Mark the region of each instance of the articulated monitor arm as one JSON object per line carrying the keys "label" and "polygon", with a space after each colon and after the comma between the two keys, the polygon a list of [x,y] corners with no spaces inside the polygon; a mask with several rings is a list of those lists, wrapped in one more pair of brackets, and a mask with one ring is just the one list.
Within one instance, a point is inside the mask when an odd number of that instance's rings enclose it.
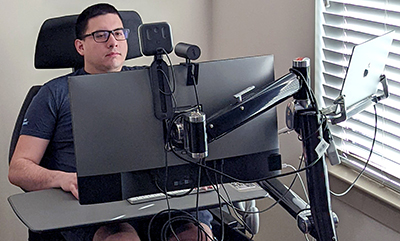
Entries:
{"label": "articulated monitor arm", "polygon": [[301,82],[295,73],[290,73],[277,80],[273,83],[263,88],[262,90],[250,89],[249,92],[244,92],[237,97],[237,103],[227,107],[219,111],[208,118],[206,127],[208,144],[209,143],[221,137],[244,124],[261,114],[294,95],[301,87]]}
{"label": "articulated monitor arm", "polygon": [[209,143],[221,137],[289,98],[293,96],[295,105],[293,109],[292,127],[300,136],[303,143],[303,152],[305,160],[308,189],[310,200],[310,204],[308,205],[296,195],[276,179],[272,179],[260,182],[260,185],[274,197],[292,216],[298,220],[299,228],[305,233],[309,233],[317,239],[321,241],[330,240],[337,240],[335,226],[338,221],[336,216],[331,209],[330,193],[328,181],[328,177],[324,154],[329,146],[329,140],[324,140],[324,132],[329,131],[326,124],[319,113],[308,84],[307,68],[294,66],[288,74],[278,79],[273,83],[259,90],[251,89],[247,92],[240,95],[236,104],[230,106],[216,113],[207,119],[206,125],[207,141]]}

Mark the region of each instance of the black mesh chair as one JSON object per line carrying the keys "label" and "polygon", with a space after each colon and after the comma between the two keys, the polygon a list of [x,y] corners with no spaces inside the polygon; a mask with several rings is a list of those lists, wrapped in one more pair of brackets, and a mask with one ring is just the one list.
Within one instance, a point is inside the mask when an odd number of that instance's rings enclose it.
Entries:
{"label": "black mesh chair", "polygon": [[[35,58],[35,68],[40,69],[51,69],[68,68],[77,69],[83,67],[83,57],[76,52],[74,44],[75,36],[75,23],[78,15],[66,16],[48,19],[42,25],[38,37],[36,45]],[[128,40],[128,50],[127,59],[130,59],[142,56],[139,45],[138,28],[142,23],[141,18],[137,12],[133,11],[120,11],[121,16],[125,27],[130,29],[130,34]],[[41,87],[39,84],[31,87],[24,101],[17,118],[11,139],[9,151],[9,163],[14,152],[26,110],[34,97]],[[64,240],[59,232],[39,233],[34,233],[29,230],[29,240],[36,241],[40,241],[49,240],[53,241]]]}

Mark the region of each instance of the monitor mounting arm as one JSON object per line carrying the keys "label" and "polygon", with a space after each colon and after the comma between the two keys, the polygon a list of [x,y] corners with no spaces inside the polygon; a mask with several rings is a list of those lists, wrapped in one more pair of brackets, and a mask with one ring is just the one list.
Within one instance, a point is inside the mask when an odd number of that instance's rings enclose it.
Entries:
{"label": "monitor mounting arm", "polygon": [[278,79],[273,83],[261,89],[249,89],[241,95],[236,104],[227,107],[208,118],[206,123],[207,141],[209,143],[221,137],[289,98],[293,96],[295,105],[293,113],[293,120],[292,127],[300,136],[303,142],[303,154],[305,158],[307,181],[310,199],[309,205],[281,183],[275,178],[259,182],[259,184],[277,200],[292,216],[298,220],[299,228],[305,233],[309,233],[318,240],[337,240],[335,228],[338,220],[335,214],[331,211],[330,193],[328,181],[328,175],[326,166],[324,153],[328,149],[330,140],[326,140],[327,135],[323,132],[330,131],[324,121],[313,100],[309,90],[308,84],[309,80],[305,76],[309,67],[295,67],[288,74]]}

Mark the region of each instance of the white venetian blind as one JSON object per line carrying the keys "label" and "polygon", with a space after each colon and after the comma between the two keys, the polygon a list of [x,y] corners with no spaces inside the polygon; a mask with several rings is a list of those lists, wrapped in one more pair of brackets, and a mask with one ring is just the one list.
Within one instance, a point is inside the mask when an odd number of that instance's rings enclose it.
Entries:
{"label": "white venetian blind", "polygon": [[[400,177],[400,40],[400,0],[330,0],[330,7],[325,8],[322,3],[317,3],[316,20],[316,92],[322,102],[327,106],[331,105],[334,99],[338,97],[353,46],[361,43],[392,30],[396,31],[390,54],[387,60],[384,73],[388,80],[390,97],[376,105],[378,119],[376,141],[369,164],[371,168],[367,170],[367,174],[372,174],[391,186],[397,186],[396,182]],[[375,113],[372,106],[347,121],[334,126],[330,126],[336,144],[343,157],[343,162],[359,169],[363,167],[370,153],[374,135],[375,121]]]}

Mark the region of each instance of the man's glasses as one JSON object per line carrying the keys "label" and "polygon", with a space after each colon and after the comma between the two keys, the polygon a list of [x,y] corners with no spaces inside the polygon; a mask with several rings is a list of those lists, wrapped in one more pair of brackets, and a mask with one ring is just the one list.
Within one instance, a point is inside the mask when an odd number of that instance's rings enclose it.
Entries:
{"label": "man's glasses", "polygon": [[93,36],[94,41],[98,43],[103,43],[108,41],[111,34],[112,34],[117,41],[122,41],[127,39],[130,31],[129,29],[119,28],[120,29],[110,30],[111,31],[105,30],[101,30],[95,31],[89,34],[82,36],[82,40],[87,37],[92,36]]}

